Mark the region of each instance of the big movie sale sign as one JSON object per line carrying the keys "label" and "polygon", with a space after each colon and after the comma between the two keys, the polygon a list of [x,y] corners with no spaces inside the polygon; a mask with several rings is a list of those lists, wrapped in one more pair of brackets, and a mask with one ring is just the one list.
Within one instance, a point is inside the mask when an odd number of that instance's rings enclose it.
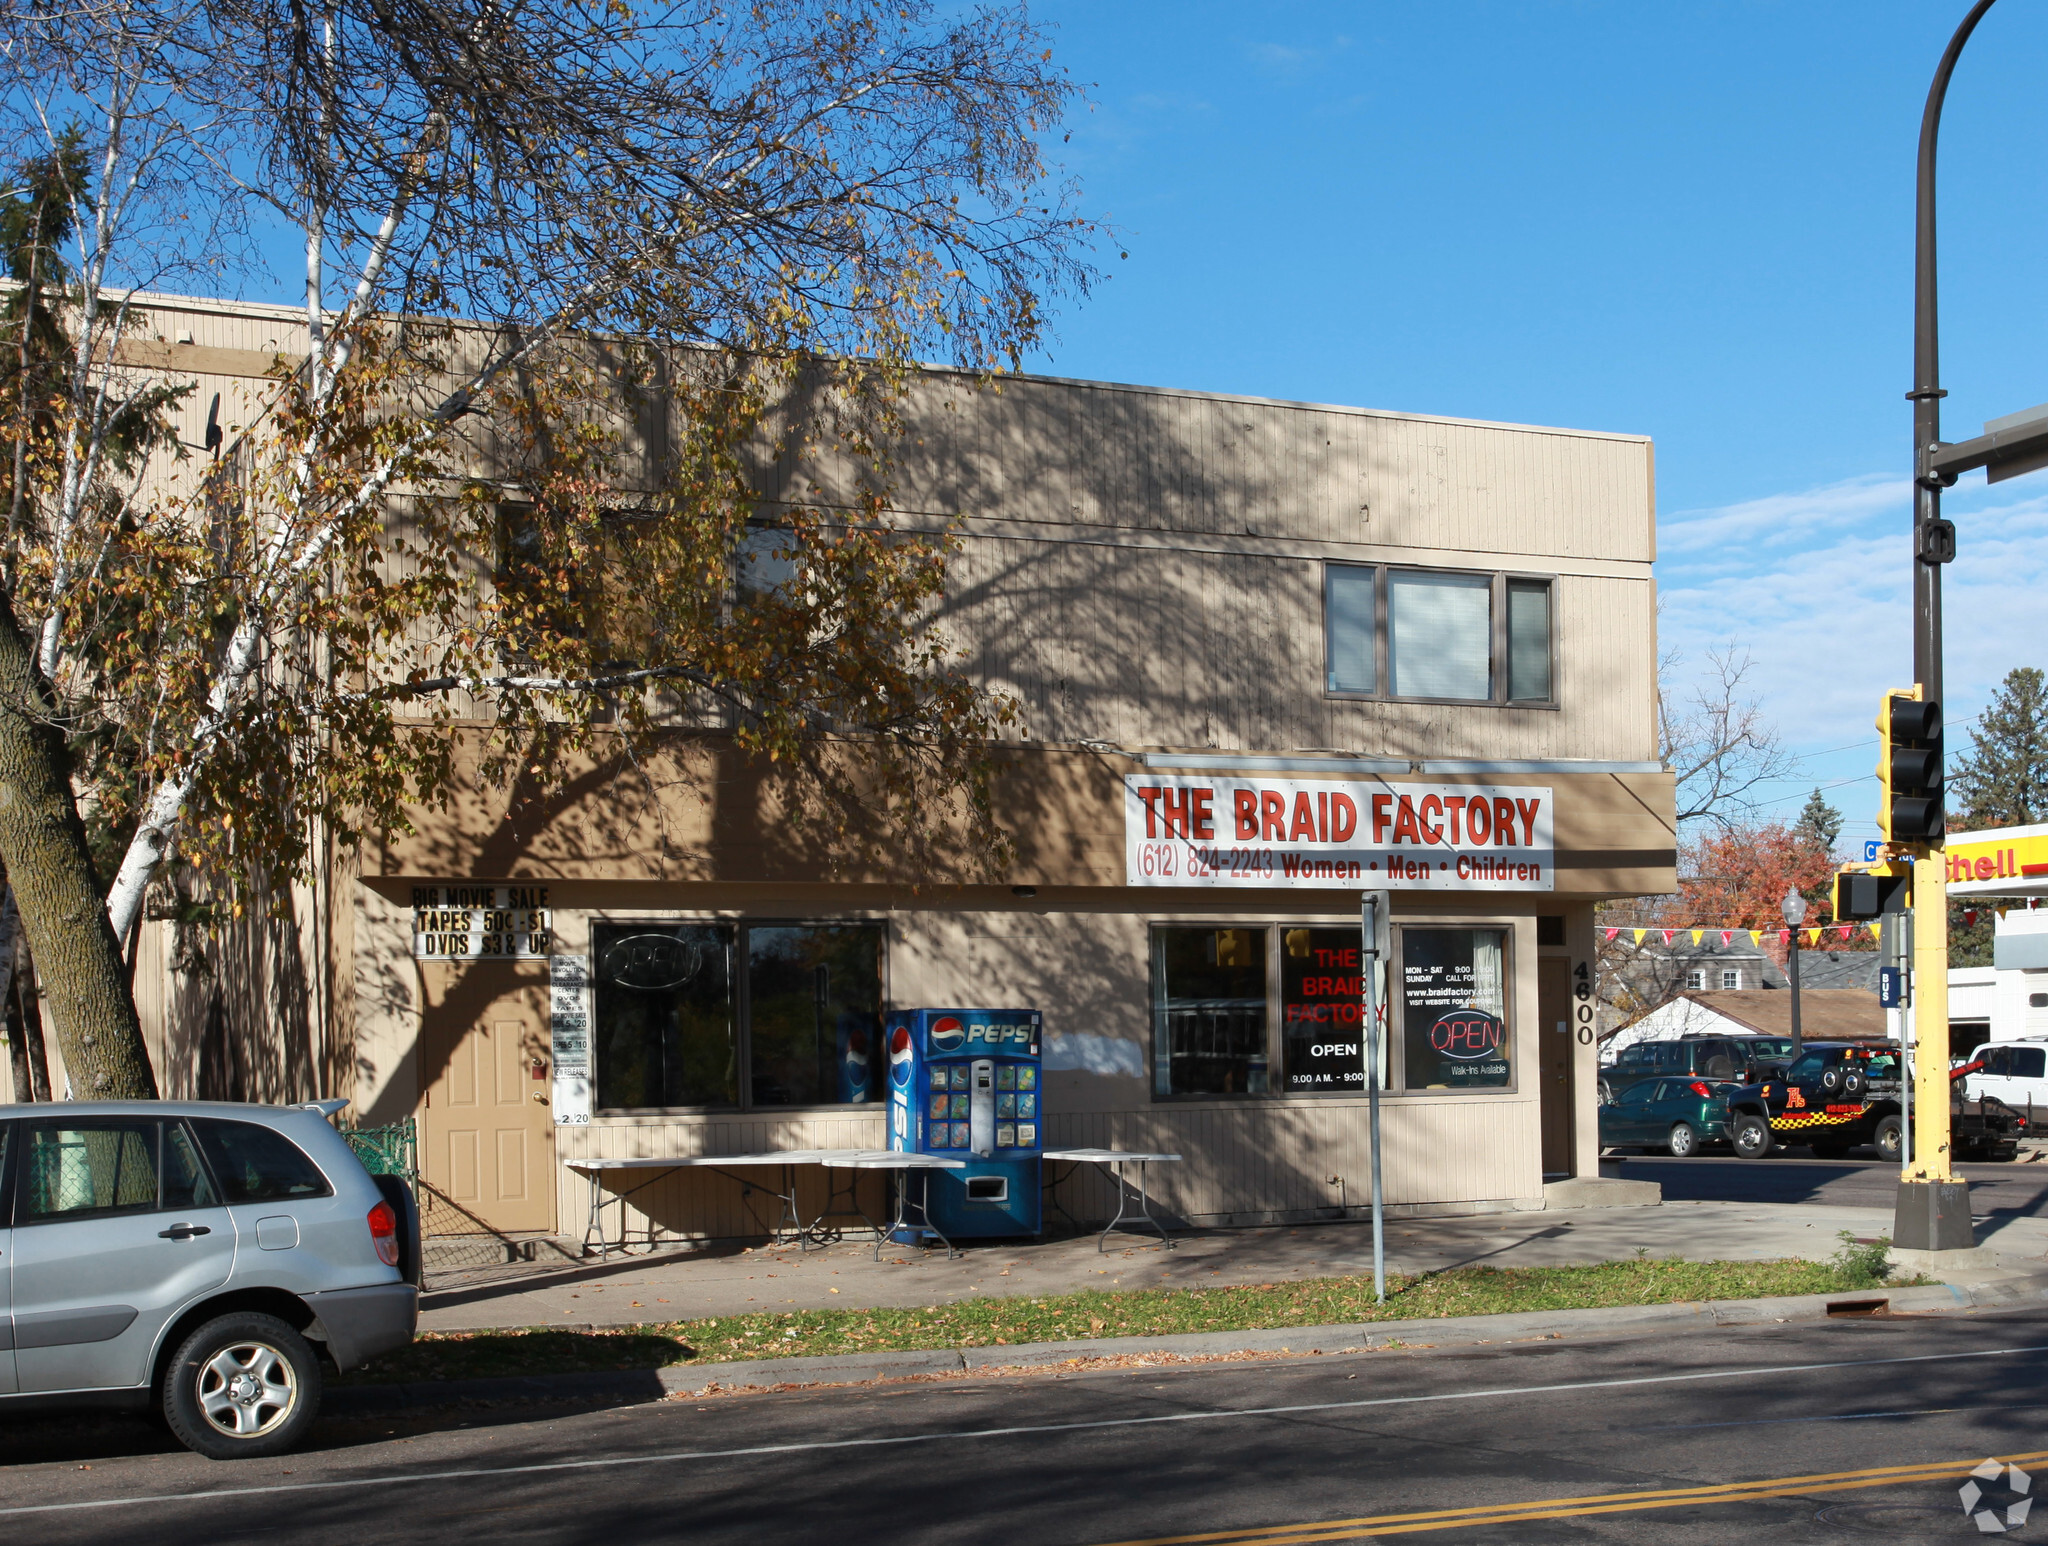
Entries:
{"label": "big movie sale sign", "polygon": [[1549,787],[1498,786],[1132,774],[1124,779],[1127,884],[1138,886],[1346,887],[1497,891],[1554,890],[1553,792]]}

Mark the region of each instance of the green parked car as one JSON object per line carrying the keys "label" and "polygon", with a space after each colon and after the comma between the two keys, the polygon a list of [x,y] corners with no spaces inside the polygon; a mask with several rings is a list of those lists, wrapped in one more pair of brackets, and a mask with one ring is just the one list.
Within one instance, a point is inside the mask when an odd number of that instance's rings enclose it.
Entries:
{"label": "green parked car", "polygon": [[1648,1078],[1628,1084],[1598,1108],[1599,1139],[1603,1147],[1661,1149],[1678,1158],[1696,1154],[1703,1143],[1725,1141],[1728,1136],[1728,1096],[1741,1087],[1731,1082],[1684,1078]]}

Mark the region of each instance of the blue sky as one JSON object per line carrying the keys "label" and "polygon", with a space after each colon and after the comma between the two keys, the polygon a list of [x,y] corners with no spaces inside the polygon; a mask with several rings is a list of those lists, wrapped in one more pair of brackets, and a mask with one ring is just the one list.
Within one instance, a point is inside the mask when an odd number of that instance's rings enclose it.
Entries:
{"label": "blue sky", "polygon": [[[1907,545],[1913,154],[1927,81],[1965,0],[1750,3],[1237,3],[1039,0],[1057,53],[1094,100],[1064,152],[1092,207],[1123,232],[1108,284],[1058,320],[1059,339],[1032,367],[1068,375],[1648,434],[1657,440],[1664,642],[1694,664],[1731,641],[1756,657],[1754,682],[1803,763],[1778,802],[1788,815],[1819,782],[1850,819],[1849,835],[1870,834],[1872,715],[1884,688],[1910,681]],[[1956,77],[1942,139],[1944,410],[1947,439],[1977,434],[1982,420],[2048,400],[2048,102],[2048,6],[2005,0],[1982,25]],[[2048,664],[2041,626],[2048,567],[2048,472],[1987,490],[1976,474],[1948,496],[1962,555],[1947,573],[1949,720],[1971,716],[2008,668]]]}

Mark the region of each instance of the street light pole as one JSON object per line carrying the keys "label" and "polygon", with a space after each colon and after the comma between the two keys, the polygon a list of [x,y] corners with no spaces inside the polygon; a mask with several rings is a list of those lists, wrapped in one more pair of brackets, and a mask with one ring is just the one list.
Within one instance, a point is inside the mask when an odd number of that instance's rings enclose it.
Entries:
{"label": "street light pole", "polygon": [[[1934,465],[1941,446],[1936,245],[1936,151],[1940,118],[1951,76],[1964,46],[1995,0],[1976,0],[1952,37],[1938,64],[1923,111],[1916,175],[1916,253],[1913,405],[1914,519],[1913,523],[1914,671],[1922,700],[1940,705],[1943,691],[1941,565],[1955,555],[1954,531],[1940,514],[1940,491],[1955,475]],[[1901,1248],[1967,1249],[1975,1244],[1966,1184],[1954,1180],[1949,1161],[1946,872],[1940,837],[1913,856],[1914,1000],[1918,1047],[1914,1092],[1920,1128],[1900,1180],[1893,1237]]]}
{"label": "street light pole", "polygon": [[1795,1062],[1803,1053],[1799,968],[1799,929],[1807,914],[1807,906],[1804,898],[1795,890],[1788,892],[1781,902],[1781,914],[1788,926],[1788,977],[1790,989],[1790,1021],[1791,1057]]}

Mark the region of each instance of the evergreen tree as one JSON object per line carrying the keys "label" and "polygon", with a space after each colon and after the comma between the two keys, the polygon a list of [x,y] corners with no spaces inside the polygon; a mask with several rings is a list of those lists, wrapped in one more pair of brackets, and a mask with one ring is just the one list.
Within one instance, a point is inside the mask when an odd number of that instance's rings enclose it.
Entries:
{"label": "evergreen tree", "polygon": [[2048,820],[2048,680],[2041,669],[2020,666],[2007,674],[1973,732],[1971,753],[1954,761],[1949,773],[1949,826],[1956,831],[2030,824]]}
{"label": "evergreen tree", "polygon": [[1816,786],[1794,824],[1794,834],[1822,854],[1832,856],[1843,827],[1842,813],[1826,801],[1820,788]]}

